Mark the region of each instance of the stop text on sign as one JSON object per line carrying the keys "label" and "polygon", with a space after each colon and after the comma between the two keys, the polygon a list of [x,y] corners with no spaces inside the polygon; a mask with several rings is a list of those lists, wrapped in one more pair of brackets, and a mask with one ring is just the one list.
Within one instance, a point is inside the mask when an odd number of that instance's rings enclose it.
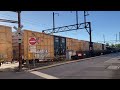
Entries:
{"label": "stop text on sign", "polygon": [[35,37],[31,37],[29,40],[29,44],[31,45],[35,45],[37,41]]}

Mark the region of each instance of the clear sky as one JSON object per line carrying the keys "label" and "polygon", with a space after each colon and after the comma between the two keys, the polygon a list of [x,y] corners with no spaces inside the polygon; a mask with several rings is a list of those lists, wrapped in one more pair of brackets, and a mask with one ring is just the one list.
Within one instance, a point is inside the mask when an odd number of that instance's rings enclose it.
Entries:
{"label": "clear sky", "polygon": [[[112,40],[116,40],[116,34],[119,35],[120,29],[120,11],[89,11],[90,16],[87,16],[87,21],[90,21],[92,24],[92,41],[94,42],[103,41],[103,33],[105,36],[105,40],[108,41]],[[53,24],[52,17],[52,13],[53,11],[23,11],[21,14],[22,24],[24,26],[23,29],[27,29],[40,32],[43,30],[47,29],[51,29]],[[58,13],[59,13],[59,17],[57,14],[55,14],[55,27],[58,27],[68,25],[76,24],[76,21],[75,12],[74,10],[71,14],[71,11],[55,11],[53,12]],[[85,29],[81,29],[79,30],[71,31],[67,32],[57,33],[57,35],[66,36],[66,37],[70,37],[82,40],[89,40],[89,36]],[[13,12],[7,11],[0,11],[0,19],[6,19],[17,20],[17,14]],[[83,11],[79,11],[79,23],[85,22],[83,20]],[[4,23],[0,22],[0,25],[5,25],[13,27],[13,26],[17,26],[17,25],[9,23]],[[14,29],[13,30],[14,32]],[[119,37],[118,38],[119,40]]]}

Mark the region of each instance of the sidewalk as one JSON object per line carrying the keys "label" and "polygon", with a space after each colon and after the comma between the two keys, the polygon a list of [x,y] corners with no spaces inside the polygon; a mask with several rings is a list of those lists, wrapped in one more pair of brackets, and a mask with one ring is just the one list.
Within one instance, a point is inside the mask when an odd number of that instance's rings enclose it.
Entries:
{"label": "sidewalk", "polygon": [[12,63],[9,62],[2,64],[0,68],[0,72],[7,71],[13,71],[17,66],[18,68],[19,63],[18,62],[14,62]]}
{"label": "sidewalk", "polygon": [[[77,60],[64,61],[54,62],[48,62],[36,64],[35,68],[34,66],[31,66],[31,69],[29,69],[25,66],[23,66],[23,70],[28,71],[28,72],[31,71],[39,70],[53,67],[62,65],[76,62],[80,62],[86,60],[93,59],[101,56],[97,56],[95,57],[88,58]],[[119,55],[119,57],[113,58],[109,60],[105,61],[107,62],[101,63],[100,63],[94,66],[98,67],[101,66],[99,67],[103,67],[107,70],[116,70],[120,68],[120,59],[119,61],[120,57]],[[6,64],[8,63],[5,64],[2,64],[0,68],[0,72],[5,71],[14,71],[16,67],[17,68],[19,66],[19,62],[15,62],[11,63]]]}

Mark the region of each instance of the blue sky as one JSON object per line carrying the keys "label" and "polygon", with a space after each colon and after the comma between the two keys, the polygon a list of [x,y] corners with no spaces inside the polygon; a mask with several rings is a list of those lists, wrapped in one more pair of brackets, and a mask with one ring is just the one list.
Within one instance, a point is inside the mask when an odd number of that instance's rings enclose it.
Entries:
{"label": "blue sky", "polygon": [[[92,41],[94,42],[103,41],[103,33],[105,36],[106,41],[113,40],[115,40],[116,36],[114,36],[120,32],[120,11],[89,11],[89,15],[90,14],[87,18],[87,22],[88,21],[92,22]],[[22,25],[25,27],[22,29],[27,29],[40,32],[45,29],[51,29],[52,27],[52,12],[54,11],[27,11],[23,11],[21,15],[22,21]],[[55,16],[55,26],[58,27],[67,25],[71,25],[76,23],[75,11],[72,12],[72,13],[69,11],[55,11],[53,12],[58,13],[59,13],[59,17],[57,14]],[[83,29],[79,30],[72,31],[66,32],[58,33],[55,35],[67,36],[65,37],[70,37],[82,40],[89,40],[89,36],[85,29]],[[2,19],[6,19],[17,20],[17,14],[13,12],[5,11],[0,11],[0,18]],[[85,22],[83,20],[83,11],[79,11],[79,23]],[[0,22],[0,25],[5,25],[13,27],[13,26],[17,26],[17,25],[9,23],[4,23]],[[14,29],[13,30],[14,32]]]}

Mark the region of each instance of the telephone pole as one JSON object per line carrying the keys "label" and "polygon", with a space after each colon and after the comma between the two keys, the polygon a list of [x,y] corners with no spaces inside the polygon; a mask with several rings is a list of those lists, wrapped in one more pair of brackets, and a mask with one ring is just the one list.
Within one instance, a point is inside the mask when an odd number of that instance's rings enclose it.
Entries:
{"label": "telephone pole", "polygon": [[[21,50],[21,42],[17,42],[19,43],[19,71],[23,70],[22,69],[22,63]],[[18,32],[21,32],[21,11],[17,11],[18,15]],[[22,33],[17,33],[20,35]]]}
{"label": "telephone pole", "polygon": [[76,11],[76,18],[77,30],[78,28],[78,11]]}
{"label": "telephone pole", "polygon": [[104,44],[105,42],[105,35],[103,34]]}
{"label": "telephone pole", "polygon": [[59,17],[59,13],[54,13],[53,11],[53,34],[55,30],[55,14],[58,14]]}
{"label": "telephone pole", "polygon": [[116,35],[116,43],[117,41],[117,33]]}
{"label": "telephone pole", "polygon": [[92,36],[91,23],[90,21],[89,24],[89,32],[90,38],[90,42],[89,46],[90,56],[93,56],[93,47]]}
{"label": "telephone pole", "polygon": [[55,25],[54,15],[54,11],[53,13],[53,31],[54,33]]}
{"label": "telephone pole", "polygon": [[120,41],[120,31],[119,33],[119,43]]}

